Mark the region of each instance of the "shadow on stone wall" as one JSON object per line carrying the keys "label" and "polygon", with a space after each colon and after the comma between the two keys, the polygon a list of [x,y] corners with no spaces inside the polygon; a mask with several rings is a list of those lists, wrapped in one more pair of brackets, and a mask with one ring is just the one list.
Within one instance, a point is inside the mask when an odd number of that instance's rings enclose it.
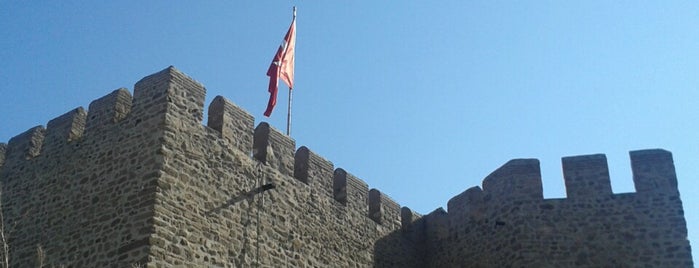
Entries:
{"label": "shadow on stone wall", "polygon": [[224,209],[228,207],[232,206],[241,201],[248,199],[252,199],[256,195],[265,191],[267,191],[275,188],[276,186],[271,183],[263,185],[249,191],[241,193],[237,196],[230,199],[226,202],[213,209],[206,212],[204,215],[209,216],[220,213]]}
{"label": "shadow on stone wall", "polygon": [[374,248],[374,267],[378,268],[395,267],[416,268],[421,267],[425,267],[427,254],[425,250],[424,223],[423,219],[419,219],[411,224],[393,232],[376,241]]}

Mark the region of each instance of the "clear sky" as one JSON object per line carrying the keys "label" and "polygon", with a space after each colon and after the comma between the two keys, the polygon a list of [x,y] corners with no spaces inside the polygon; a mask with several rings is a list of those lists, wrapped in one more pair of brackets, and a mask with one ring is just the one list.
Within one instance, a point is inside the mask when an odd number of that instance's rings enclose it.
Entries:
{"label": "clear sky", "polygon": [[285,129],[287,88],[281,86],[280,103],[270,119],[262,116],[268,99],[266,70],[290,22],[292,6],[298,6],[296,70],[292,135],[298,146],[306,146],[404,205],[424,214],[442,206],[453,196],[480,183],[485,176],[512,158],[540,158],[546,198],[566,197],[559,158],[566,156],[606,152],[615,193],[634,191],[628,157],[629,150],[663,148],[673,152],[695,260],[699,254],[699,142],[699,1],[585,1],[153,1],[0,1],[0,143],[81,105],[86,108],[90,102],[122,86],[131,89],[137,80],[172,65],[207,86],[207,104],[217,95],[223,95],[255,116],[256,122],[267,121],[278,129]]}

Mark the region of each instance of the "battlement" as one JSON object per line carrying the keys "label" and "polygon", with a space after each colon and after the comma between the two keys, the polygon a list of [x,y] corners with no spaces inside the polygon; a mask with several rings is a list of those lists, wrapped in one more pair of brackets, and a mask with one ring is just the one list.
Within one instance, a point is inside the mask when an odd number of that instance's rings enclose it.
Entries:
{"label": "battlement", "polygon": [[564,179],[568,198],[590,198],[611,196],[612,192],[607,164],[606,156],[601,154],[583,156],[567,157],[562,158]]}
{"label": "battlement", "polygon": [[[478,187],[472,187],[449,200],[448,205],[448,213],[465,214],[475,217],[482,215],[484,206],[490,204],[501,204],[515,202],[519,204],[530,201],[544,200],[539,162],[535,159],[513,159],[494,171],[483,180],[483,191]],[[601,154],[562,157],[562,164],[567,196],[566,200],[591,199],[609,199],[615,196],[612,192],[606,156]],[[671,153],[661,149],[630,151],[630,156],[636,193],[642,195],[651,194],[678,195],[677,182]]]}
{"label": "battlement", "polygon": [[121,121],[130,113],[132,104],[132,95],[126,88],[120,88],[105,96],[95,100],[90,103],[87,118],[85,124],[85,130],[88,136],[90,132],[96,132],[101,130],[104,126],[108,126]]}
{"label": "battlement", "polygon": [[39,155],[42,147],[45,135],[45,128],[42,126],[36,126],[10,139],[8,143],[6,155],[6,162],[10,163],[17,160],[27,160],[35,157]]}
{"label": "battlement", "polygon": [[[483,180],[482,187],[472,187],[450,199],[448,203],[448,212],[438,210],[424,217],[426,248],[443,254],[428,260],[428,267],[449,267],[459,263],[464,255],[485,267],[505,267],[512,266],[535,267],[571,267],[584,266],[597,267],[616,263],[620,256],[635,256],[624,260],[624,266],[635,267],[650,263],[660,267],[692,267],[691,252],[671,153],[661,149],[630,151],[630,159],[636,192],[616,194],[612,192],[606,156],[602,154],[562,157],[562,166],[567,198],[544,199],[538,159],[514,159],[494,171]],[[479,247],[467,247],[475,242]],[[520,258],[520,262],[506,261]],[[592,250],[593,246],[603,248]],[[661,252],[675,252],[670,255]]]}
{"label": "battlement", "polygon": [[[382,263],[392,267],[459,267],[465,259],[481,267],[547,266],[522,262],[515,265],[506,261],[547,261],[550,255],[563,267],[586,265],[593,267],[617,258],[579,247],[581,241],[596,241],[627,256],[660,250],[669,254],[653,256],[660,267],[678,263],[691,264],[682,207],[671,153],[660,149],[632,151],[630,155],[636,193],[613,194],[605,154],[563,157],[562,166],[567,198],[544,199],[539,159],[512,159],[484,178],[481,186],[472,187],[448,200],[447,211],[440,208],[424,216],[400,205],[389,196],[305,146],[296,147],[296,141],[263,121],[256,125],[254,117],[222,96],[216,96],[209,105],[207,123],[203,125],[205,87],[171,66],[136,82],[133,95],[123,87],[91,102],[88,110],[79,107],[48,121],[46,128],[38,125],[10,139],[7,144],[0,143],[0,176],[6,222],[23,221],[17,229],[18,239],[11,240],[14,265],[33,260],[38,243],[45,247],[49,257],[75,267],[115,265],[127,267],[136,262],[146,262],[150,266],[200,266],[275,267],[284,262],[296,267],[333,264],[343,267],[363,267]],[[606,254],[607,247],[596,250]],[[636,265],[646,260],[638,257]],[[67,224],[74,219],[79,224]]]}
{"label": "battlement", "polygon": [[[369,190],[365,182],[340,168],[335,169],[332,163],[304,146],[296,148],[295,140],[262,121],[254,129],[254,117],[222,96],[216,96],[211,102],[206,126],[202,125],[205,94],[206,90],[202,85],[171,66],[161,71],[143,78],[135,84],[133,97],[126,88],[120,88],[91,102],[87,111],[79,107],[49,121],[47,128],[37,126],[11,139],[7,145],[0,146],[0,165],[37,158],[52,148],[59,148],[65,144],[103,136],[107,133],[128,133],[130,128],[151,129],[164,129],[177,135],[187,127],[187,135],[197,138],[215,139],[218,143],[239,151],[270,167],[286,177],[298,180],[338,205],[365,215],[377,223],[381,223],[400,226],[401,208],[396,202],[376,189]],[[191,151],[190,144],[176,144]],[[191,132],[192,125],[199,125],[199,131]],[[208,148],[198,148],[199,152]],[[52,155],[47,157],[61,157]]]}
{"label": "battlement", "polygon": [[207,125],[218,132],[222,138],[230,143],[238,149],[248,154],[252,152],[254,120],[253,116],[221,96],[216,96],[213,100],[209,107]]}
{"label": "battlement", "polygon": [[541,179],[541,174],[539,166],[539,161],[535,159],[514,159],[499,168],[486,177],[483,181],[483,190],[485,200],[495,200],[499,202],[511,200],[518,200],[543,199],[543,189]]}
{"label": "battlement", "polygon": [[[69,143],[93,136],[102,131],[111,131],[114,125],[129,119],[130,124],[148,128],[166,127],[175,128],[182,124],[195,124],[202,125],[205,93],[205,87],[171,66],[161,71],[143,78],[135,84],[133,98],[127,89],[121,88],[91,102],[87,111],[79,107],[49,121],[45,130],[42,125],[32,128],[14,137],[6,144],[0,144],[0,165],[12,165],[12,161],[26,161],[58,147],[62,143]],[[340,168],[335,169],[332,163],[303,146],[296,149],[295,141],[263,121],[254,127],[254,117],[222,96],[216,96],[209,106],[207,127],[217,134],[218,138],[230,146],[273,168],[285,176],[292,177],[316,189],[326,197],[366,215],[377,223],[388,221],[408,223],[414,221],[411,213],[403,213],[397,203],[375,188],[369,191],[366,183]],[[482,188],[472,187],[448,201],[448,213],[466,214],[478,216],[484,213],[484,206],[489,203],[518,202],[544,199],[539,161],[535,159],[513,159],[494,171],[483,180]],[[562,157],[563,172],[568,199],[604,198],[613,196],[606,157],[602,154]],[[660,149],[630,152],[634,183],[638,193],[655,193],[678,194],[676,177],[671,153]]]}
{"label": "battlement", "polygon": [[369,215],[367,203],[368,205],[369,189],[367,183],[342,169],[343,168],[338,168],[334,171],[333,182],[333,195],[335,200],[365,215]]}
{"label": "battlement", "polygon": [[48,122],[45,139],[45,143],[48,145],[58,144],[61,142],[69,142],[80,139],[84,131],[86,120],[86,112],[81,106]]}
{"label": "battlement", "polygon": [[175,126],[186,123],[191,124],[202,124],[203,116],[203,110],[206,90],[201,84],[171,66],[159,72],[143,78],[135,84],[132,111],[140,117],[138,122],[148,123],[152,122],[161,123],[163,116],[165,121],[165,126]]}
{"label": "battlement", "polygon": [[673,161],[672,154],[668,151],[660,149],[654,149],[650,150],[645,150],[631,151],[630,153],[634,184],[637,192],[642,194],[653,193],[662,193],[674,195],[679,195],[677,180]]}

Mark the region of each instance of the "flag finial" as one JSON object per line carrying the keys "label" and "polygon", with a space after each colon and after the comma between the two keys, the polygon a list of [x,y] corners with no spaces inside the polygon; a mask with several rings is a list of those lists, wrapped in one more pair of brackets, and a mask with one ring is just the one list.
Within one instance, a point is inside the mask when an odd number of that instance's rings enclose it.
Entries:
{"label": "flag finial", "polygon": [[293,17],[295,18],[296,17],[296,13],[297,9],[296,6],[293,6]]}

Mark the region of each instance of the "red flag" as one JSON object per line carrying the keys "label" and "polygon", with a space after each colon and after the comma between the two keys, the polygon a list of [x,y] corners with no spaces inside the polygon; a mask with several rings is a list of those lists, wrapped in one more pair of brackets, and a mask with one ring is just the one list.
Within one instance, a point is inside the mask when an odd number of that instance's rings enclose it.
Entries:
{"label": "red flag", "polygon": [[270,116],[273,109],[276,104],[276,100],[278,88],[278,79],[281,78],[289,87],[291,89],[293,88],[294,70],[294,55],[296,34],[295,33],[296,28],[295,23],[295,12],[289,29],[286,34],[282,43],[278,49],[270,66],[267,72],[267,74],[270,78],[268,89],[270,96],[269,102],[264,115],[268,117]]}

